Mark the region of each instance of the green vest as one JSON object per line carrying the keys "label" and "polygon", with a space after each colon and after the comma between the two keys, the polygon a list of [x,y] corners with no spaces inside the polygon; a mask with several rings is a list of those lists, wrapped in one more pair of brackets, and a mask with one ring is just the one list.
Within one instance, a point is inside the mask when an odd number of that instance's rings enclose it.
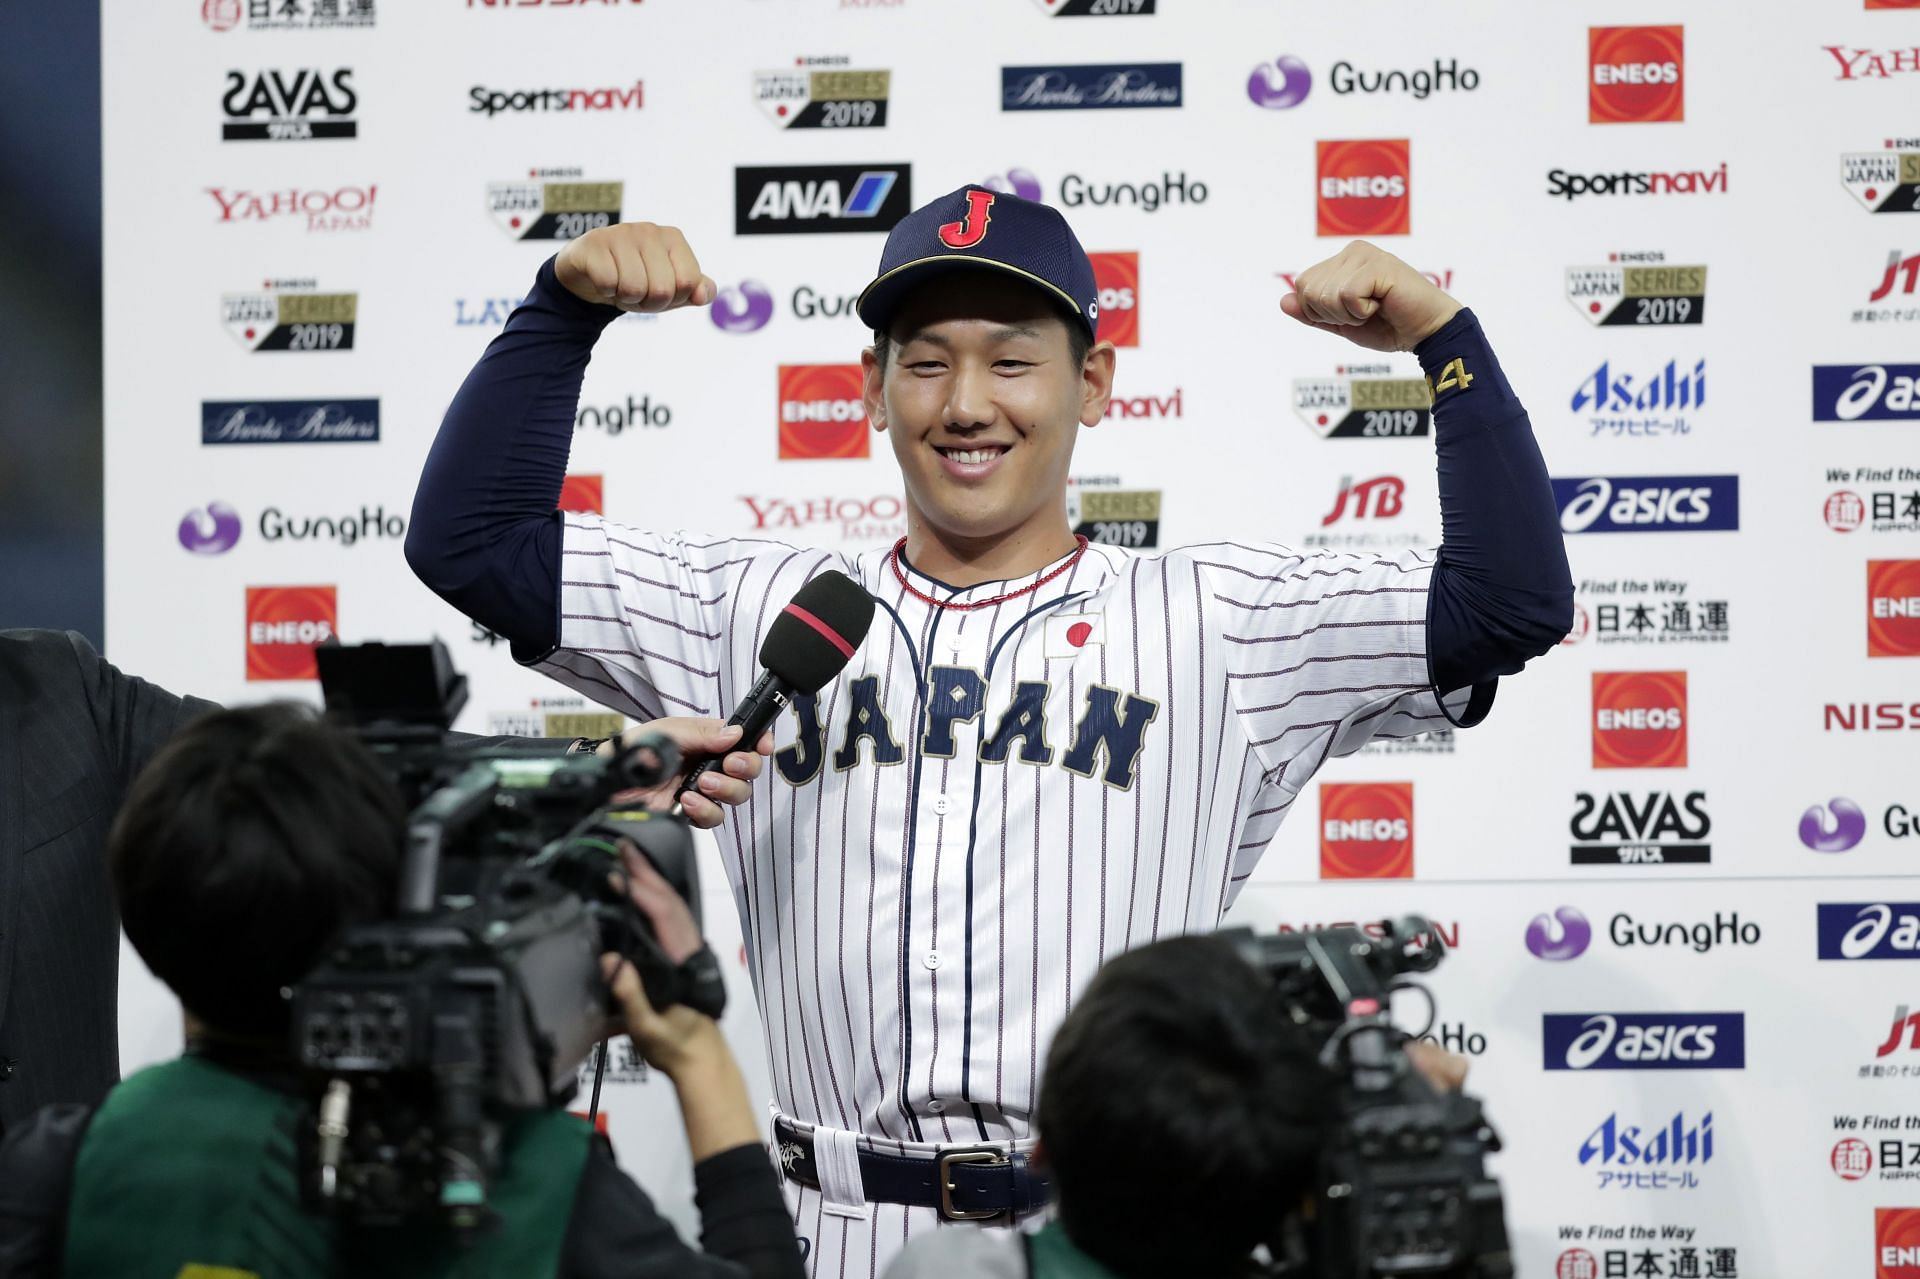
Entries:
{"label": "green vest", "polygon": [[1110,1270],[1075,1246],[1062,1226],[1056,1220],[1025,1239],[1030,1267],[1030,1279],[1115,1279]]}
{"label": "green vest", "polygon": [[529,1113],[505,1125],[502,1169],[489,1197],[502,1222],[467,1250],[457,1250],[438,1224],[349,1230],[303,1208],[297,1180],[295,1134],[309,1112],[304,1101],[190,1055],[137,1073],[111,1091],[86,1132],[75,1167],[67,1228],[64,1275],[71,1279],[320,1279],[335,1275],[424,1279],[528,1279],[557,1274],[576,1189],[590,1148],[591,1131],[578,1119],[559,1112]]}

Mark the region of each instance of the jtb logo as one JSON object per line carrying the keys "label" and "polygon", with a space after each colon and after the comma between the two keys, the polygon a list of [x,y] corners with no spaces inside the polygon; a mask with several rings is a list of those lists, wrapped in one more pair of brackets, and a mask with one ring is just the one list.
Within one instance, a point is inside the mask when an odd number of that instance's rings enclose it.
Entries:
{"label": "jtb logo", "polygon": [[1401,514],[1404,508],[1404,481],[1397,476],[1379,476],[1355,484],[1349,475],[1341,478],[1341,486],[1333,509],[1319,521],[1323,527],[1333,524],[1348,514],[1349,498],[1352,503],[1352,516],[1356,519],[1377,519],[1392,518]]}

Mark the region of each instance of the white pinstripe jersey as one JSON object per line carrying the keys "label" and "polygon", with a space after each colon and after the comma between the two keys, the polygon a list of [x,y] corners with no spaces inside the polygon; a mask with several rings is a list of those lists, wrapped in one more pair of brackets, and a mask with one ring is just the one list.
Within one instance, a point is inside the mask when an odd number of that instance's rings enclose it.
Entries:
{"label": "white pinstripe jersey", "polygon": [[[1426,612],[1432,556],[1298,555],[1281,547],[1213,543],[1147,556],[1098,545],[1039,591],[972,612],[932,608],[904,590],[883,550],[850,556],[762,541],[643,533],[590,515],[567,514],[562,563],[561,648],[539,668],[600,701],[639,717],[728,714],[759,674],[757,653],[766,628],[806,579],[830,567],[846,572],[878,601],[871,631],[842,676],[780,719],[774,762],[720,834],[763,1016],[779,1109],[799,1119],[909,1144],[1026,1137],[1049,1036],[1105,958],[1163,935],[1213,928],[1319,763],[1379,735],[1410,736],[1446,722],[1427,677]],[[906,568],[918,590],[962,602],[1001,595],[1042,575],[954,590]]]}

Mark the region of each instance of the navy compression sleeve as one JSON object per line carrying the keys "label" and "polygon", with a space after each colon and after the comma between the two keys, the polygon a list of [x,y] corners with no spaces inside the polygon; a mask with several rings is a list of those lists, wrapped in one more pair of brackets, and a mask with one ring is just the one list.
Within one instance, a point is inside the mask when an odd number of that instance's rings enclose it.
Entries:
{"label": "navy compression sleeve", "polygon": [[558,581],[562,528],[556,506],[567,466],[581,384],[594,342],[619,310],[579,300],[558,283],[551,258],[539,270],[533,290],[469,374],[450,405],[422,472],[405,547],[408,562],[422,582],[466,615],[512,640],[516,657],[529,661],[550,652],[558,642]]}
{"label": "navy compression sleeve", "polygon": [[1527,660],[1550,650],[1570,630],[1574,590],[1547,470],[1525,411],[1504,376],[1473,312],[1464,309],[1414,350],[1436,391],[1433,411],[1443,537],[1431,585],[1428,614],[1430,675],[1438,689],[1449,692],[1518,672]]}

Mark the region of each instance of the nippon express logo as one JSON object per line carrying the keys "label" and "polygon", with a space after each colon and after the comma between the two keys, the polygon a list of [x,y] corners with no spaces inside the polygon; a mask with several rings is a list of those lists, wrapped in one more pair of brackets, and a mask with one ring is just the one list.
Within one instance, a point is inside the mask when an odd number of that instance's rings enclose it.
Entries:
{"label": "nippon express logo", "polygon": [[338,635],[338,607],[335,586],[302,586],[248,587],[245,593],[246,680],[253,681],[306,680],[318,678],[313,648]]}
{"label": "nippon express logo", "polygon": [[620,221],[624,183],[617,181],[548,180],[552,178],[579,179],[578,170],[534,171],[526,181],[488,183],[487,209],[498,226],[516,241],[572,240],[592,230],[610,226]]}
{"label": "nippon express logo", "polygon": [[1001,69],[1001,106],[1003,111],[1179,108],[1183,100],[1183,66],[1176,63],[1159,63],[1034,66],[1008,66]]}
{"label": "nippon express logo", "polygon": [[1319,786],[1321,825],[1321,879],[1406,879],[1414,877],[1413,786],[1411,782],[1380,783],[1323,783]]}
{"label": "nippon express logo", "polygon": [[1292,384],[1295,415],[1321,438],[1345,439],[1418,437],[1430,434],[1432,393],[1424,377],[1393,377],[1388,364],[1337,366],[1334,377],[1297,379]]}
{"label": "nippon express logo", "polygon": [[1678,1070],[1743,1070],[1746,1064],[1744,1012],[1629,1013],[1543,1014],[1543,1068],[1549,1071]]}
{"label": "nippon express logo", "polygon": [[1920,139],[1897,138],[1886,140],[1882,151],[1842,153],[1841,176],[1843,186],[1853,198],[1871,213],[1882,214],[1920,211]]}
{"label": "nippon express logo", "polygon": [[[1659,253],[1610,255],[1611,260],[1603,265],[1568,267],[1566,273],[1566,298],[1594,326],[1657,326],[1699,324],[1704,320],[1707,268],[1703,265],[1666,264]],[[1634,258],[1649,259],[1635,263]]]}
{"label": "nippon express logo", "polygon": [[368,443],[380,441],[379,401],[375,399],[334,400],[202,401],[202,444]]}
{"label": "nippon express logo", "polygon": [[834,129],[882,127],[886,124],[892,72],[885,70],[850,69],[847,58],[796,58],[793,70],[757,71],[753,77],[754,101],[773,123],[784,129]]}
{"label": "nippon express logo", "polygon": [[1871,658],[1920,656],[1920,560],[1870,560],[1867,565],[1867,655]]}
{"label": "nippon express logo", "polygon": [[1592,437],[1629,438],[1654,438],[1691,434],[1694,425],[1685,413],[1703,406],[1706,389],[1705,359],[1699,359],[1689,368],[1682,361],[1669,359],[1663,367],[1638,373],[1626,372],[1603,360],[1596,370],[1576,388],[1569,405],[1573,413],[1586,415]]}
{"label": "nippon express logo", "polygon": [[1550,480],[1565,533],[1617,533],[1731,531],[1739,529],[1739,492],[1737,475],[1702,476],[1570,477]]}
{"label": "nippon express logo", "polygon": [[1100,311],[1098,322],[1099,337],[1119,347],[1138,347],[1140,339],[1141,310],[1140,255],[1135,251],[1106,251],[1087,254],[1094,273]]}
{"label": "nippon express logo", "polygon": [[854,233],[891,230],[911,208],[911,164],[879,165],[742,166],[735,169],[735,234]]}
{"label": "nippon express logo", "polygon": [[1685,671],[1592,673],[1593,724],[1592,729],[1592,767],[1597,768],[1683,768],[1687,766],[1687,679]]}
{"label": "nippon express logo", "polygon": [[353,349],[357,310],[357,292],[320,292],[313,281],[268,281],[261,292],[222,295],[222,324],[242,347],[251,352],[321,352]]}
{"label": "nippon express logo", "polygon": [[778,457],[783,460],[868,458],[869,434],[862,395],[862,368],[856,364],[831,365],[783,365],[778,368]]}
{"label": "nippon express logo", "polygon": [[317,30],[371,27],[375,25],[378,0],[277,0],[201,0],[200,9],[203,22],[211,31],[224,32],[243,26],[250,30]]}
{"label": "nippon express logo", "polygon": [[1556,168],[1549,171],[1547,195],[1569,201],[1589,195],[1616,196],[1726,194],[1728,190],[1728,165],[1723,162],[1715,170],[1643,171],[1628,170],[1614,173],[1579,174]]}
{"label": "nippon express logo", "polygon": [[1676,26],[1589,27],[1589,123],[1596,124],[1655,122],[1679,122],[1684,120],[1684,27]]}
{"label": "nippon express logo", "polygon": [[221,103],[225,118],[221,133],[224,141],[264,140],[279,141],[356,138],[358,122],[353,118],[358,102],[349,67],[326,72],[315,67],[288,72],[270,70],[255,72],[229,71]]}
{"label": "nippon express logo", "polygon": [[1410,142],[1406,139],[1317,141],[1316,145],[1316,205],[1317,235],[1325,236],[1397,235],[1410,233]]}
{"label": "nippon express logo", "polygon": [[1920,423],[1920,364],[1813,366],[1812,371],[1812,415],[1814,421],[1902,421]]}
{"label": "nippon express logo", "polygon": [[1823,960],[1908,960],[1920,958],[1920,903],[1881,903],[1822,903],[1817,906],[1818,959]]}

